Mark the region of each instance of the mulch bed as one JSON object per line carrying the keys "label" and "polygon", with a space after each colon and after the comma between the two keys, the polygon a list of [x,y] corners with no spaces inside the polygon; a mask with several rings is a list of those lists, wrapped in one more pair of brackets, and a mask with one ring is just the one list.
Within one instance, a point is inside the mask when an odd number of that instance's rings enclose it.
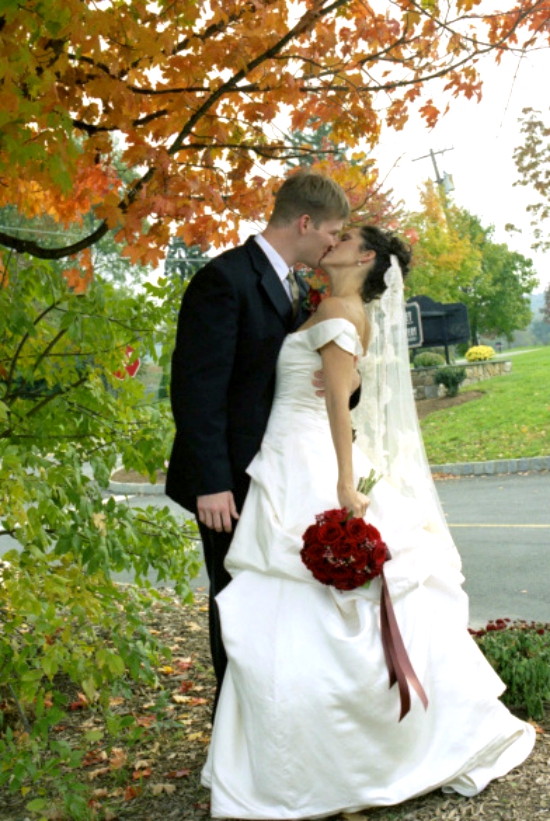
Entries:
{"label": "mulch bed", "polygon": [[[205,760],[211,729],[210,719],[214,685],[214,680],[209,658],[206,596],[200,591],[193,606],[182,606],[170,591],[165,591],[162,599],[153,606],[149,626],[172,651],[172,659],[158,670],[164,692],[135,688],[132,698],[112,707],[122,713],[133,713],[143,734],[138,741],[123,737],[115,739],[110,749],[104,741],[91,746],[82,766],[81,779],[89,786],[97,819],[144,821],[195,821],[209,818],[209,794],[200,784],[200,772]],[[549,718],[540,724],[535,751],[523,766],[491,785],[475,799],[446,795],[439,791],[392,808],[368,810],[364,816],[377,821],[422,821],[475,819],[479,821],[550,821],[550,723]],[[72,711],[59,736],[70,739],[101,725],[101,719],[88,706]],[[0,794],[0,821],[30,821],[25,805],[33,796],[32,792],[24,800],[3,790]],[[51,821],[71,821],[54,807],[43,815]],[[155,703],[163,695],[166,704]]]}

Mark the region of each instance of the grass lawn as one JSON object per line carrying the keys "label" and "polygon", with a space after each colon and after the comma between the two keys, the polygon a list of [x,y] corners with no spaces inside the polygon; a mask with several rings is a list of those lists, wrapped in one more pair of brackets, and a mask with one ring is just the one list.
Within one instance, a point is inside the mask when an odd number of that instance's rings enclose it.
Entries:
{"label": "grass lawn", "polygon": [[507,375],[476,383],[462,391],[475,390],[485,392],[483,397],[456,407],[435,412],[423,420],[421,424],[428,458],[432,464],[540,456],[550,454],[550,346],[544,346],[532,352],[511,357],[513,371]]}

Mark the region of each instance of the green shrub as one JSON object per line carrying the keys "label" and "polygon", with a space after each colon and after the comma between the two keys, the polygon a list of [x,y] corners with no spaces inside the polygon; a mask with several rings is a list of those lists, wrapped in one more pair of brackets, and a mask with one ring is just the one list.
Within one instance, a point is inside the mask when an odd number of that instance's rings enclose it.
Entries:
{"label": "green shrub", "polygon": [[466,372],[465,368],[461,367],[448,366],[437,371],[434,376],[434,382],[439,385],[440,383],[446,387],[448,397],[449,396],[456,396],[460,385],[466,379]]}
{"label": "green shrub", "polygon": [[544,706],[550,699],[550,624],[520,621],[512,622],[508,619],[498,619],[487,624],[486,628],[478,631],[470,631],[478,645],[507,688],[501,699],[508,707],[525,709],[529,717],[539,720],[544,718]]}
{"label": "green shrub", "polygon": [[[40,812],[40,806],[64,804],[64,817],[77,821],[91,816],[87,802],[91,785],[79,766],[91,742],[100,739],[96,728],[64,737],[61,733],[78,692],[104,722],[108,736],[141,729],[134,716],[115,713],[112,702],[132,686],[156,688],[158,663],[170,653],[145,626],[143,616],[155,597],[149,580],[172,580],[181,599],[191,600],[190,580],[199,570],[195,527],[164,508],[135,506],[106,492],[115,465],[153,477],[163,467],[174,431],[168,402],[157,402],[141,382],[123,371],[128,340],[159,369],[168,360],[175,330],[175,318],[170,314],[182,285],[168,281],[145,284],[137,295],[94,276],[85,293],[73,291],[55,264],[11,255],[0,293],[0,334],[3,363],[0,367],[0,530],[17,544],[4,555],[0,583],[0,789],[29,796],[28,813]],[[137,583],[123,588],[114,581],[121,572]]]}
{"label": "green shrub", "polygon": [[455,350],[456,354],[460,357],[464,357],[470,346],[469,343],[457,343],[455,346]]}
{"label": "green shrub", "polygon": [[425,351],[415,356],[413,364],[415,368],[426,367],[436,367],[445,364],[445,358],[439,354],[429,351]]}
{"label": "green shrub", "polygon": [[469,348],[465,355],[465,357],[468,362],[485,361],[492,359],[495,355],[495,351],[491,346],[483,345],[480,345]]}

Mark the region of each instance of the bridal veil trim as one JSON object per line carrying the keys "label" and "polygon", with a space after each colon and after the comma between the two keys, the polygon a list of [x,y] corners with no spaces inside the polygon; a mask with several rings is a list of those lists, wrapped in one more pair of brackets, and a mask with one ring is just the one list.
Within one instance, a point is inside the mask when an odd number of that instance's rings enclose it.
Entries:
{"label": "bridal veil trim", "polygon": [[368,390],[363,390],[359,406],[352,413],[353,424],[356,431],[356,444],[371,459],[377,471],[404,496],[415,499],[423,508],[426,518],[426,528],[442,536],[453,566],[460,570],[461,560],[446,523],[427,459],[418,420],[410,371],[406,316],[402,273],[397,257],[392,254],[391,263],[384,277],[387,288],[381,298],[366,304],[366,314],[372,329],[367,356],[362,359],[359,366],[363,384],[369,386]]}

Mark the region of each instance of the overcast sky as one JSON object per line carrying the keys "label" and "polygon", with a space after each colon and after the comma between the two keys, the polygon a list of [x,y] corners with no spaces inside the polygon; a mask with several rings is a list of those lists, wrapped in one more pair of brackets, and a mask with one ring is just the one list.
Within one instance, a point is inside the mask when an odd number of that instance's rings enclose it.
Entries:
{"label": "overcast sky", "polygon": [[[433,130],[428,130],[417,116],[410,119],[401,133],[387,131],[375,152],[382,178],[388,173],[387,186],[393,188],[396,196],[403,199],[408,210],[415,210],[419,205],[418,190],[424,179],[435,177],[431,159],[415,160],[432,150],[454,149],[436,157],[440,174],[444,171],[452,175],[455,187],[453,194],[455,202],[481,217],[483,225],[495,225],[495,239],[533,259],[540,282],[539,292],[550,284],[550,254],[537,254],[530,249],[532,237],[526,205],[536,199],[530,189],[512,186],[518,175],[512,157],[514,148],[523,143],[518,119],[524,107],[536,108],[547,114],[546,120],[550,122],[550,50],[546,49],[523,57],[506,56],[499,67],[489,60],[480,65],[485,78],[482,102],[452,99],[449,112]],[[427,96],[432,95],[436,105],[443,100],[443,95],[430,83],[426,88]],[[507,233],[503,228],[509,222],[522,229],[522,235]],[[398,167],[390,170],[400,156]]]}

